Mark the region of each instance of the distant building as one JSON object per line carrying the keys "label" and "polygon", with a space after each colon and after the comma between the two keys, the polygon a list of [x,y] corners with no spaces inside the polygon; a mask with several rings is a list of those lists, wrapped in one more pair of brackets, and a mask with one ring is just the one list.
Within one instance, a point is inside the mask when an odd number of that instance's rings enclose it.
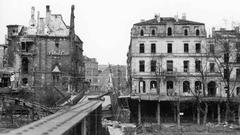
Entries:
{"label": "distant building", "polygon": [[98,88],[98,77],[97,79],[98,73],[98,63],[96,59],[97,58],[89,58],[86,56],[84,56],[85,73],[85,80],[90,83],[90,90],[92,90],[96,91]]}
{"label": "distant building", "polygon": [[71,13],[70,26],[67,26],[60,14],[51,14],[50,6],[46,5],[46,17],[41,19],[39,11],[37,14],[37,19],[35,19],[35,9],[36,8],[32,7],[31,12],[31,18],[29,22],[29,26],[15,25],[7,25],[8,31],[7,37],[8,43],[8,64],[10,67],[14,67],[15,73],[14,88],[23,85],[28,85],[36,89],[47,86],[50,87],[54,87],[63,91],[80,91],[83,87],[84,76],[83,51],[83,43],[80,39],[75,33],[74,28],[74,6],[72,6]]}
{"label": "distant building", "polygon": [[6,67],[6,58],[5,60],[6,56],[7,51],[6,53],[7,49],[7,45],[3,44],[0,44],[0,69],[4,67],[5,65]]}
{"label": "distant building", "polygon": [[[125,88],[126,88],[126,66],[124,65],[99,65],[100,68],[98,78],[99,87],[100,91],[106,91],[110,88],[108,87],[112,87],[117,90],[121,90]],[[108,86],[111,85],[113,86]]]}

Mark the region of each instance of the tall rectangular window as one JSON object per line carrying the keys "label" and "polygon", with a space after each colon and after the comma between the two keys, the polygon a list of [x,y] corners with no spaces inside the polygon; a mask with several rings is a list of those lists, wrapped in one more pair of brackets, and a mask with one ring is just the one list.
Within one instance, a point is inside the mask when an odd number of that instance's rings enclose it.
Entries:
{"label": "tall rectangular window", "polygon": [[185,61],[183,62],[184,66],[184,72],[189,72],[189,61]]}
{"label": "tall rectangular window", "polygon": [[229,74],[229,70],[228,69],[224,69],[224,79],[226,79],[226,80],[230,77]]}
{"label": "tall rectangular window", "polygon": [[154,43],[152,44],[151,45],[151,53],[156,53],[156,44]]}
{"label": "tall rectangular window", "polygon": [[172,72],[173,70],[173,61],[172,60],[168,60],[167,63],[167,70],[168,72]]}
{"label": "tall rectangular window", "polygon": [[145,44],[141,43],[139,48],[139,52],[142,53],[144,53],[145,50],[144,45]]}
{"label": "tall rectangular window", "polygon": [[167,44],[167,50],[168,48],[167,52],[169,53],[172,53],[172,44],[170,43]]}
{"label": "tall rectangular window", "polygon": [[227,63],[229,62],[229,53],[225,53],[224,56],[224,62]]}
{"label": "tall rectangular window", "polygon": [[236,48],[239,52],[240,50],[240,42],[236,42]]}
{"label": "tall rectangular window", "polygon": [[236,55],[236,63],[240,63],[240,53],[239,53],[237,54]]}
{"label": "tall rectangular window", "polygon": [[151,60],[151,72],[155,72],[156,70],[156,60]]}
{"label": "tall rectangular window", "polygon": [[189,46],[186,42],[184,45],[184,53],[188,53],[189,51]]}
{"label": "tall rectangular window", "polygon": [[210,63],[210,72],[215,72],[215,63]]}
{"label": "tall rectangular window", "polygon": [[196,60],[195,63],[195,70],[196,72],[200,72],[201,70],[201,61],[200,60]]}
{"label": "tall rectangular window", "polygon": [[196,53],[201,53],[201,44],[200,43],[196,43]]}
{"label": "tall rectangular window", "polygon": [[236,69],[236,79],[239,80],[240,78],[240,69]]}
{"label": "tall rectangular window", "polygon": [[139,61],[139,71],[141,72],[145,72],[145,61]]}
{"label": "tall rectangular window", "polygon": [[214,54],[215,52],[214,44],[210,44],[210,53]]}

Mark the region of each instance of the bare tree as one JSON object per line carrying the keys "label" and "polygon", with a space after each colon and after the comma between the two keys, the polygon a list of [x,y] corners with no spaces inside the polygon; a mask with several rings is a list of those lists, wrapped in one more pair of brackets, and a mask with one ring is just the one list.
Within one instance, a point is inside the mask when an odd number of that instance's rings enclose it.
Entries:
{"label": "bare tree", "polygon": [[233,98],[234,94],[235,87],[237,83],[237,77],[232,77],[233,74],[236,67],[235,63],[237,62],[236,56],[239,55],[239,48],[236,47],[239,43],[238,39],[240,39],[239,33],[235,35],[229,34],[222,34],[214,35],[213,39],[216,47],[216,54],[214,55],[214,59],[216,63],[220,73],[220,77],[219,79],[224,85],[225,92],[227,96],[226,102],[225,121],[228,121],[229,119],[230,114],[232,113],[231,110],[230,106],[231,98],[232,96]]}

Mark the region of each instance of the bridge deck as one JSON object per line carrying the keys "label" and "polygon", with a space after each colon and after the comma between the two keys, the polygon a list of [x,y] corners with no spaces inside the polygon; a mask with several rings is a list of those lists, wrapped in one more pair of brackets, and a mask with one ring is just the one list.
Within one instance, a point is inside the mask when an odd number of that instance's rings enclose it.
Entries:
{"label": "bridge deck", "polygon": [[73,127],[86,117],[89,113],[93,111],[97,108],[102,104],[102,102],[98,100],[90,100],[92,101],[86,100],[88,101],[83,101],[71,107],[67,107],[64,109],[57,112],[56,113],[41,119],[30,124],[14,130],[8,133],[7,135],[55,135],[59,135],[63,134],[67,131]]}

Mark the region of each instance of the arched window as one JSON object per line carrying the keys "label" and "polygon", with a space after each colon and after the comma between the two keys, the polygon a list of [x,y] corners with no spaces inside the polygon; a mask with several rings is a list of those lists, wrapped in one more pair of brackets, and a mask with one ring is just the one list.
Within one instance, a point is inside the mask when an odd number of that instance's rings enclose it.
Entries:
{"label": "arched window", "polygon": [[167,89],[167,95],[169,96],[173,95],[174,92],[173,87],[173,81],[167,81],[167,87],[166,85]]}
{"label": "arched window", "polygon": [[184,81],[183,84],[183,92],[188,92],[189,94],[190,90],[190,85],[189,81]]}
{"label": "arched window", "polygon": [[155,36],[155,30],[153,28],[152,32],[152,36]]}
{"label": "arched window", "polygon": [[167,31],[167,35],[170,36],[172,36],[172,28],[170,27],[168,27]]}
{"label": "arched window", "polygon": [[140,32],[141,37],[142,36],[144,36],[144,31],[142,29]]}
{"label": "arched window", "polygon": [[188,30],[186,28],[184,31],[184,35],[187,36],[188,34]]}
{"label": "arched window", "polygon": [[195,84],[195,92],[198,93],[201,89],[201,82],[200,81],[196,81]]}
{"label": "arched window", "polygon": [[151,81],[150,84],[150,89],[156,88],[157,86],[157,82],[155,81]]}
{"label": "arched window", "polygon": [[208,83],[208,96],[216,96],[216,82],[212,81]]}
{"label": "arched window", "polygon": [[198,28],[196,31],[196,36],[199,36],[200,34],[200,32]]}

